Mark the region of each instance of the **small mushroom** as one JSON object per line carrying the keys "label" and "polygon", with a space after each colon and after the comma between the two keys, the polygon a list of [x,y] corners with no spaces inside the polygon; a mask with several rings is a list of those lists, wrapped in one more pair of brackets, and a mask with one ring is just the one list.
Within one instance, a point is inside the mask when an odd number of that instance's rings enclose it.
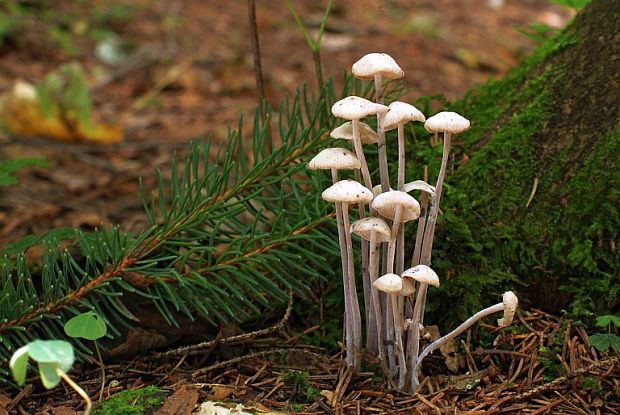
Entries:
{"label": "small mushroom", "polygon": [[408,193],[415,190],[420,190],[421,192],[419,201],[420,205],[420,216],[418,222],[418,226],[416,235],[415,244],[411,260],[411,265],[414,266],[419,264],[420,260],[420,256],[426,222],[427,211],[429,196],[432,198],[436,188],[421,180],[417,180],[405,184],[403,190]]}
{"label": "small mushroom", "polygon": [[348,270],[345,283],[345,290],[348,290],[348,296],[350,300],[352,316],[352,327],[347,327],[352,334],[352,342],[351,349],[347,348],[347,356],[351,355],[351,359],[347,358],[347,363],[356,370],[359,368],[360,363],[357,354],[361,348],[361,319],[360,310],[355,283],[355,275],[352,244],[349,221],[348,208],[349,204],[361,202],[365,203],[369,203],[373,198],[372,192],[358,182],[350,180],[340,180],[322,192],[322,199],[342,205],[342,213],[347,259],[347,266]]}
{"label": "small mushroom", "polygon": [[[360,121],[359,124],[360,139],[362,144],[373,144],[377,143],[378,138],[377,134],[369,125],[365,123]],[[353,129],[351,121],[348,121],[331,131],[330,136],[336,139],[353,140]]]}
{"label": "small mushroom", "polygon": [[[358,60],[352,67],[352,72],[355,77],[366,80],[374,80],[375,94],[375,102],[383,104],[383,88],[384,81],[403,78],[404,73],[397,63],[390,55],[383,53],[369,53]],[[382,189],[384,192],[389,190],[390,186],[387,159],[387,153],[385,143],[385,134],[381,126],[382,113],[377,113],[378,131],[378,147],[379,169]]]}
{"label": "small mushroom", "polygon": [[[331,170],[332,184],[338,183],[338,171],[344,169],[359,169],[361,164],[355,155],[347,149],[341,148],[328,148],[323,150],[312,159],[308,164],[308,168],[315,170]],[[345,341],[349,342],[347,350],[353,350],[353,322],[352,320],[354,313],[352,309],[353,305],[349,294],[350,290],[348,286],[348,254],[346,250],[346,246],[345,231],[343,223],[343,211],[341,203],[335,203],[339,243],[341,254],[341,262],[345,303],[345,331],[347,337]],[[351,354],[346,357],[352,365],[353,354]]]}
{"label": "small mushroom", "polygon": [[403,190],[404,182],[405,158],[404,124],[413,121],[425,122],[425,117],[415,106],[403,102],[395,101],[388,106],[389,110],[382,118],[381,122],[381,126],[384,131],[388,131],[397,128],[398,132],[398,169],[397,190]]}
{"label": "small mushroom", "polygon": [[504,313],[503,318],[498,319],[497,322],[499,327],[505,327],[509,326],[512,322],[514,318],[518,304],[518,298],[512,291],[508,291],[503,294],[502,302],[504,309]]}
{"label": "small mushroom", "polygon": [[362,164],[361,170],[365,185],[368,189],[372,189],[372,184],[367,164],[361,144],[361,140],[359,124],[361,119],[373,114],[388,112],[388,107],[383,105],[374,103],[363,98],[355,96],[350,96],[336,102],[332,107],[332,114],[337,117],[349,120],[351,121],[353,140],[355,152]]}
{"label": "small mushroom", "polygon": [[[375,217],[370,217],[356,220],[351,226],[351,232],[359,236],[365,240],[369,241],[369,274],[370,284],[373,285],[377,279],[379,262],[378,257],[379,243],[388,242],[390,238],[390,227],[383,219]],[[377,336],[378,356],[383,366],[388,367],[385,359],[384,340],[381,308],[379,296],[377,290],[371,290],[371,294],[373,310],[373,317],[377,330],[376,334]],[[369,320],[366,324],[370,324]]]}
{"label": "small mushroom", "polygon": [[440,287],[440,281],[438,276],[429,266],[425,265],[418,265],[416,266],[404,271],[401,275],[404,279],[411,279],[423,284],[431,285],[436,287]]}

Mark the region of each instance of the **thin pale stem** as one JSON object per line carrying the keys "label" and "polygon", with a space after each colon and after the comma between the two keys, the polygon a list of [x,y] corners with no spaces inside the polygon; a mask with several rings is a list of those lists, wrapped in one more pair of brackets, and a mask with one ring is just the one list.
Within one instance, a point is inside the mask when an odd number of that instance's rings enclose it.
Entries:
{"label": "thin pale stem", "polygon": [[348,212],[348,205],[343,203],[343,222],[347,251],[348,273],[349,296],[351,301],[353,344],[354,349],[353,366],[354,371],[357,372],[360,368],[360,360],[358,356],[361,351],[362,346],[361,323],[361,317],[355,281],[355,273],[353,255],[353,251]]}
{"label": "thin pale stem", "polygon": [[[381,126],[382,124],[382,119],[383,115],[378,113],[377,116],[377,130],[378,140],[377,142],[378,150],[379,168],[380,180],[382,192],[386,192],[390,190],[389,172],[387,158],[387,152],[385,138],[385,132]],[[383,104],[383,84],[381,75],[377,74],[374,76],[375,98],[376,103]]]}
{"label": "thin pale stem", "polygon": [[415,364],[411,373],[411,392],[414,393],[419,385],[418,375],[423,359],[431,353],[439,348],[444,344],[450,341],[467,330],[478,321],[487,316],[504,310],[503,302],[494,305],[477,312],[451,332],[427,345],[416,360]]}
{"label": "thin pale stem", "polygon": [[390,294],[391,300],[395,332],[395,346],[398,357],[398,389],[400,390],[404,389],[406,378],[406,361],[404,352],[403,337],[402,314],[401,316],[402,311],[399,307],[398,295],[394,294]]}
{"label": "thin pale stem", "polygon": [[[369,242],[362,238],[360,242],[362,265],[362,273],[363,293],[366,321],[366,343],[369,350],[373,353],[378,353],[378,345],[376,344],[377,330],[374,305],[371,300],[372,282],[370,281],[369,260]],[[363,203],[358,203],[358,215],[360,219],[366,217],[365,204]],[[360,173],[358,169],[354,171],[356,181],[360,182]]]}
{"label": "thin pale stem", "polygon": [[[439,209],[439,206],[446,169],[450,146],[451,133],[444,133],[444,143],[442,160],[435,192],[433,196],[429,216],[424,235],[421,253],[420,263],[426,265],[430,265],[434,231]],[[414,330],[411,347],[412,348],[411,361],[417,361],[419,349],[420,333],[418,327],[423,324],[425,303],[427,290],[427,284],[420,283],[418,289],[414,308],[412,321]],[[412,374],[412,381],[417,375]]]}
{"label": "thin pale stem", "polygon": [[389,373],[385,352],[384,337],[381,308],[380,302],[379,291],[373,287],[378,275],[378,262],[379,246],[377,243],[377,236],[375,232],[371,232],[370,241],[369,269],[372,298],[372,302],[375,313],[374,315],[376,328],[376,338],[378,349],[378,355],[384,374]]}
{"label": "thin pale stem", "polygon": [[360,161],[361,165],[361,171],[365,186],[372,191],[373,187],[368,167],[362,146],[361,141],[359,127],[360,119],[351,119],[352,130],[354,149],[357,157]]}
{"label": "thin pale stem", "polygon": [[413,254],[411,260],[411,265],[412,267],[420,264],[420,256],[422,245],[426,221],[428,202],[428,193],[423,191],[422,190],[420,198],[420,216],[418,221],[418,225]]}
{"label": "thin pale stem", "polygon": [[90,398],[82,388],[76,383],[63,371],[58,367],[56,367],[56,372],[58,375],[60,377],[84,399],[86,406],[83,415],[89,415],[92,409],[92,402]]}
{"label": "thin pale stem", "polygon": [[[345,232],[343,222],[343,209],[341,203],[335,203],[338,233],[341,261],[343,285],[345,310],[345,345],[346,355],[345,360],[348,366],[353,366],[354,362],[354,351],[352,313],[348,274],[348,255],[346,247],[346,243]],[[331,169],[332,179],[332,183],[338,182],[338,171],[335,169]]]}

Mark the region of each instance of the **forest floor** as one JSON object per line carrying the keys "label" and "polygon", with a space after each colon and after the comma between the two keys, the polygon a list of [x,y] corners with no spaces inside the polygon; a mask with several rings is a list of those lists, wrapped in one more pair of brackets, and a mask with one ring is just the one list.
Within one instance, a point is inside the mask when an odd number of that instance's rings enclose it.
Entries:
{"label": "forest floor", "polygon": [[[0,198],[0,245],[55,227],[75,227],[87,230],[102,225],[119,224],[124,231],[142,230],[147,222],[137,193],[139,176],[147,193],[156,186],[155,170],[168,172],[172,151],[183,152],[189,140],[206,135],[225,141],[228,125],[236,126],[241,113],[249,130],[256,102],[255,79],[246,8],[244,1],[208,2],[199,0],[59,2],[43,1],[40,15],[25,14],[5,32],[0,45],[0,91],[9,91],[18,78],[35,83],[67,61],[80,61],[92,89],[93,110],[99,120],[122,127],[125,136],[119,144],[102,145],[0,135],[1,158],[44,157],[50,166],[20,171],[19,185],[1,189]],[[352,377],[341,370],[338,357],[298,344],[299,334],[312,329],[287,326],[275,336],[231,349],[240,354],[282,343],[291,349],[277,361],[268,357],[246,357],[222,367],[209,369],[213,356],[222,357],[215,345],[206,356],[109,362],[107,376],[119,384],[105,388],[105,397],[124,389],[156,384],[188,402],[197,397],[251,403],[255,408],[306,413],[557,413],[620,413],[620,406],[607,398],[620,395],[620,366],[595,353],[588,345],[585,330],[535,310],[522,317],[513,335],[482,327],[496,342],[483,349],[473,340],[462,359],[462,378],[447,373],[442,356],[429,359],[428,367],[438,367],[443,377],[426,377],[419,394],[410,396],[384,391],[371,372]],[[571,17],[571,11],[542,0],[432,0],[338,0],[331,14],[321,52],[324,74],[340,86],[343,72],[365,53],[383,51],[395,57],[405,72],[406,99],[439,94],[453,100],[490,77],[501,77],[534,47],[534,42],[515,29],[538,23],[561,28]],[[311,53],[283,2],[257,1],[257,17],[268,102],[276,109],[279,101],[304,82],[316,89]],[[78,401],[60,388],[47,392],[36,384],[20,393],[0,394],[0,413],[36,413],[71,414]],[[95,52],[98,40],[113,31],[130,47],[127,57],[114,66],[102,64]],[[300,14],[313,33],[319,26],[323,2],[297,1]],[[95,399],[99,397],[99,372],[95,365],[78,368],[78,379]],[[529,396],[526,391],[557,377],[560,382]],[[178,407],[165,413],[188,413]],[[511,353],[499,347],[509,343]],[[210,370],[196,373],[198,367]]]}

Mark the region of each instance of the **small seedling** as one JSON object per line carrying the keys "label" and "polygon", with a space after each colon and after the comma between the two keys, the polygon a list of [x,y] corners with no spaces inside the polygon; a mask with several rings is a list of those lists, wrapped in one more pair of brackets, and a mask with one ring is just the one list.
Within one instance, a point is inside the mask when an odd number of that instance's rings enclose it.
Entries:
{"label": "small seedling", "polygon": [[103,393],[105,386],[105,367],[97,341],[99,339],[105,336],[107,332],[107,326],[104,320],[99,315],[92,311],[77,315],[64,324],[64,330],[67,335],[73,338],[81,338],[93,341],[97,355],[99,364],[101,368],[101,389],[99,397],[99,401],[101,401],[103,397]]}
{"label": "small seedling", "polygon": [[85,400],[86,404],[84,415],[88,415],[92,407],[92,403],[89,397],[82,388],[71,379],[66,373],[70,370],[75,359],[73,349],[70,343],[60,340],[35,340],[17,350],[13,355],[10,360],[9,366],[13,377],[19,386],[25,383],[28,364],[28,359],[31,358],[38,363],[39,373],[43,384],[46,389],[51,389],[55,387],[63,380],[71,387]]}
{"label": "small seedling", "polygon": [[612,332],[612,324],[617,328],[620,328],[620,316],[604,315],[596,318],[596,326],[602,328],[607,328],[608,332],[603,334],[596,334],[589,336],[588,343],[601,352],[607,352],[610,348],[617,353],[620,353],[620,337]]}

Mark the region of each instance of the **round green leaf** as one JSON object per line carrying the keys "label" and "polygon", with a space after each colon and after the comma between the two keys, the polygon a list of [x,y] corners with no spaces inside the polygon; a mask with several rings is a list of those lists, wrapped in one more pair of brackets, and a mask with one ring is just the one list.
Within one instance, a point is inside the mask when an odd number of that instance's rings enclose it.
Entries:
{"label": "round green leaf", "polygon": [[46,389],[51,389],[55,387],[60,383],[61,379],[56,370],[58,363],[54,362],[38,362],[39,370],[39,374],[41,378],[42,383]]}
{"label": "round green leaf", "polygon": [[70,343],[60,340],[35,340],[29,344],[29,354],[31,358],[39,363],[56,363],[64,373],[70,370],[75,359],[73,349]]}
{"label": "round green leaf", "polygon": [[104,336],[108,330],[105,322],[99,315],[92,311],[91,311],[77,315],[69,320],[64,326],[65,333],[69,336],[75,338],[82,338],[90,340],[96,340]]}
{"label": "round green leaf", "polygon": [[12,375],[16,382],[20,386],[25,383],[27,369],[28,365],[29,351],[29,345],[27,345],[22,347],[15,351],[10,360],[9,365]]}

